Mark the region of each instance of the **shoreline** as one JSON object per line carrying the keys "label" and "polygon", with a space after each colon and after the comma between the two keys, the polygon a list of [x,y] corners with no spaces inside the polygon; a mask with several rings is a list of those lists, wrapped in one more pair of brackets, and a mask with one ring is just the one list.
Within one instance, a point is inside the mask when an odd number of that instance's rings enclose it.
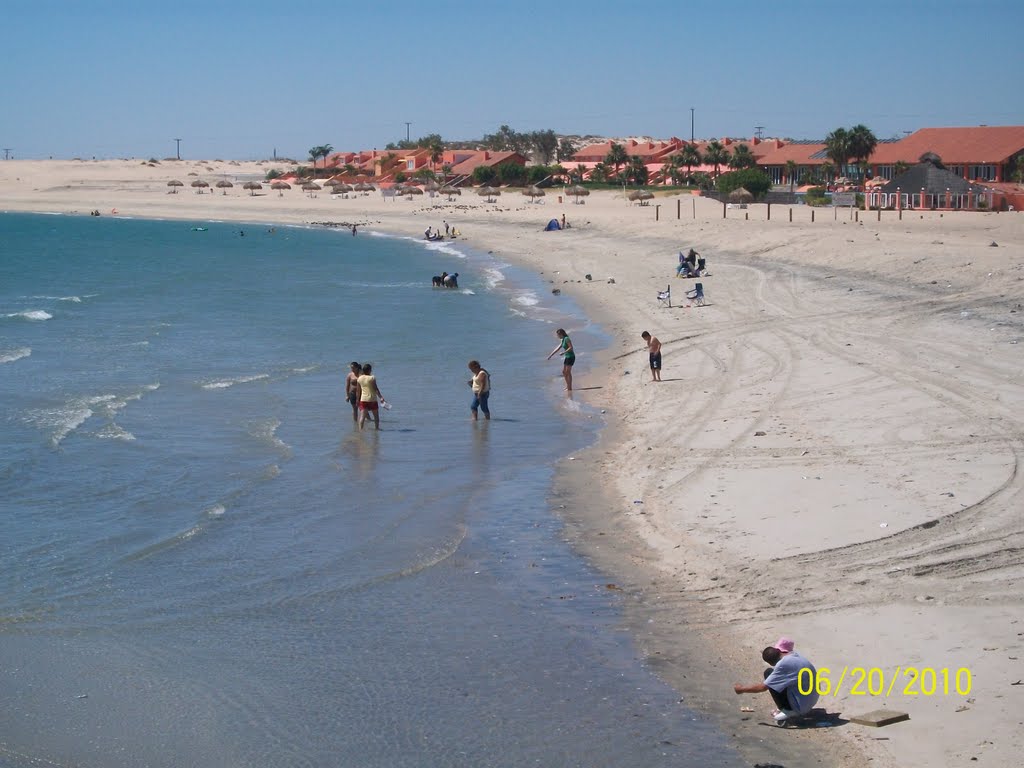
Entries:
{"label": "shoreline", "polygon": [[[613,193],[593,195],[586,205],[534,205],[508,193],[494,207],[467,201],[432,209],[427,202],[309,198],[292,189],[281,226],[358,213],[389,231],[414,236],[445,215],[465,233],[458,241],[531,270],[572,298],[612,339],[586,376],[600,388],[579,398],[609,412],[596,444],[559,467],[552,501],[577,549],[622,584],[626,622],[647,665],[686,697],[684,704],[711,717],[751,760],[798,765],[863,763],[862,751],[877,765],[933,765],[954,757],[1000,764],[1024,746],[1007,685],[1020,678],[1024,610],[1013,586],[1023,569],[1013,543],[1020,538],[1018,461],[1023,455],[1020,386],[1024,260],[1024,218],[1010,214],[920,214],[810,223],[765,222],[758,207],[722,218],[722,206],[697,198],[692,219],[654,218],[653,207],[629,207]],[[970,667],[978,687],[971,697],[823,697],[820,706],[849,715],[885,706],[911,712],[911,721],[877,731],[856,726],[795,732],[757,727],[771,702],[732,694],[731,682],[751,682],[760,671],[759,648],[788,633],[819,667]],[[168,196],[151,177],[123,190],[123,177],[155,170],[116,163],[98,189],[77,189],[65,166],[81,174],[90,163],[12,161],[56,176],[29,193],[0,163],[0,208],[27,211],[56,200],[86,215],[85,195],[101,196],[133,217],[268,223],[266,218],[237,218],[252,207],[240,196]],[[658,309],[653,294],[668,282],[676,299],[693,281],[673,279],[675,250],[691,244],[709,258],[705,309]],[[665,344],[665,383],[651,385],[640,330],[649,329]],[[573,229],[542,234],[542,223],[565,211]]]}

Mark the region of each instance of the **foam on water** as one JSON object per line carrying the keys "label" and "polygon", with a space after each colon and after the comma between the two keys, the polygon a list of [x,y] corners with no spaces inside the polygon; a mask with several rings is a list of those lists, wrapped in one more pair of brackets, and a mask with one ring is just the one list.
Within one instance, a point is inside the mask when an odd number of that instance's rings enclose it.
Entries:
{"label": "foam on water", "polygon": [[29,310],[25,311],[6,314],[2,317],[11,318],[19,318],[34,321],[44,321],[52,318],[54,316],[45,310]]}
{"label": "foam on water", "polygon": [[243,384],[267,379],[271,378],[269,374],[259,374],[211,381],[201,384],[202,388],[208,390],[226,389],[239,384]]}
{"label": "foam on water", "polygon": [[0,351],[0,364],[13,362],[31,356],[31,348],[25,347],[16,349],[4,351]]}
{"label": "foam on water", "polygon": [[482,271],[484,281],[488,288],[492,290],[504,282],[506,278],[504,273],[496,266],[492,266],[488,267],[484,267]]}
{"label": "foam on water", "polygon": [[249,434],[260,442],[264,443],[271,446],[285,458],[290,458],[292,455],[292,447],[278,437],[276,433],[282,422],[277,417],[264,420],[258,421],[250,425]]}

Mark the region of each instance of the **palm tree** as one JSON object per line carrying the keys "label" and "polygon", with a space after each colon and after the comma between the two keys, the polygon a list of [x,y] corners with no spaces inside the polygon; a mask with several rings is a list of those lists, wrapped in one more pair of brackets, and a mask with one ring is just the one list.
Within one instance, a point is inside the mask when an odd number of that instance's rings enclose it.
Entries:
{"label": "palm tree", "polygon": [[452,168],[452,164],[448,163],[442,164],[442,173],[444,178],[447,179],[451,174]]}
{"label": "palm tree", "polygon": [[893,168],[894,177],[902,174],[909,170],[909,164],[904,161],[900,160],[895,162]]}
{"label": "palm tree", "polygon": [[681,164],[686,166],[687,170],[687,176],[692,177],[692,167],[702,165],[703,159],[695,144],[685,144],[682,148],[679,153]]}
{"label": "palm tree", "polygon": [[574,171],[571,173],[571,177],[575,177],[576,183],[581,183],[588,170],[585,165],[581,164],[578,164]]}
{"label": "palm tree", "polygon": [[624,146],[613,142],[610,147],[610,149],[604,160],[605,164],[614,166],[615,175],[618,176],[620,167],[630,161]]}
{"label": "palm tree", "polygon": [[827,183],[832,177],[835,171],[835,167],[830,161],[824,161],[820,167],[820,175],[821,181]]}
{"label": "palm tree", "polygon": [[798,170],[798,164],[793,160],[788,160],[785,164],[785,171],[790,183],[790,192],[793,193],[795,185],[796,177]]}
{"label": "palm tree", "polygon": [[704,155],[704,159],[705,163],[713,165],[715,176],[719,175],[721,165],[728,162],[730,154],[728,150],[718,141],[714,140],[707,145]]}
{"label": "palm tree", "polygon": [[635,156],[628,161],[626,172],[629,179],[632,183],[639,185],[643,185],[647,183],[649,175],[646,165],[641,157]]}
{"label": "palm tree", "polygon": [[749,147],[745,144],[738,144],[734,150],[732,156],[729,160],[728,165],[731,169],[738,170],[746,168],[754,168],[757,164],[756,160]]}
{"label": "palm tree", "polygon": [[862,162],[866,168],[867,161],[873,153],[878,143],[877,139],[870,129],[860,123],[849,130],[848,134],[850,155],[857,161],[859,166]]}
{"label": "palm tree", "polygon": [[844,168],[852,154],[851,134],[844,128],[838,128],[827,135],[825,141],[826,149],[826,153],[840,174],[842,174]]}
{"label": "palm tree", "polygon": [[444,150],[444,143],[438,138],[433,139],[428,147],[431,153],[430,157],[432,165],[436,168],[436,164],[443,158]]}
{"label": "palm tree", "polygon": [[604,182],[608,180],[608,166],[604,163],[597,163],[591,173],[591,180],[595,182]]}
{"label": "palm tree", "polygon": [[326,165],[326,157],[333,152],[333,147],[328,144],[314,147],[309,150],[309,154],[313,162],[313,170],[314,178],[316,175],[316,158],[323,157]]}
{"label": "palm tree", "polygon": [[681,153],[676,153],[669,158],[668,169],[668,174],[674,187],[678,185],[682,175],[681,171],[685,164],[684,160]]}

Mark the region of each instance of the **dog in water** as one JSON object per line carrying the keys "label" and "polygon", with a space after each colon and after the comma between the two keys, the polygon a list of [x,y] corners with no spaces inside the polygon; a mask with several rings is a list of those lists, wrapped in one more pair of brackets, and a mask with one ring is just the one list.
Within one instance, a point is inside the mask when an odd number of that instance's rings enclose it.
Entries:
{"label": "dog in water", "polygon": [[448,275],[448,272],[442,272],[441,276],[436,275],[432,277],[432,287],[445,287],[445,281]]}

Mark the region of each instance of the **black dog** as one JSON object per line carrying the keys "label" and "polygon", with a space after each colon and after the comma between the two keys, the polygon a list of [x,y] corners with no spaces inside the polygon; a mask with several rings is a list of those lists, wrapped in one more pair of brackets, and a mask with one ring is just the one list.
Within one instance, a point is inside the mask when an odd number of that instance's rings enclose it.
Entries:
{"label": "black dog", "polygon": [[441,276],[436,275],[432,277],[432,287],[443,287],[443,280]]}

